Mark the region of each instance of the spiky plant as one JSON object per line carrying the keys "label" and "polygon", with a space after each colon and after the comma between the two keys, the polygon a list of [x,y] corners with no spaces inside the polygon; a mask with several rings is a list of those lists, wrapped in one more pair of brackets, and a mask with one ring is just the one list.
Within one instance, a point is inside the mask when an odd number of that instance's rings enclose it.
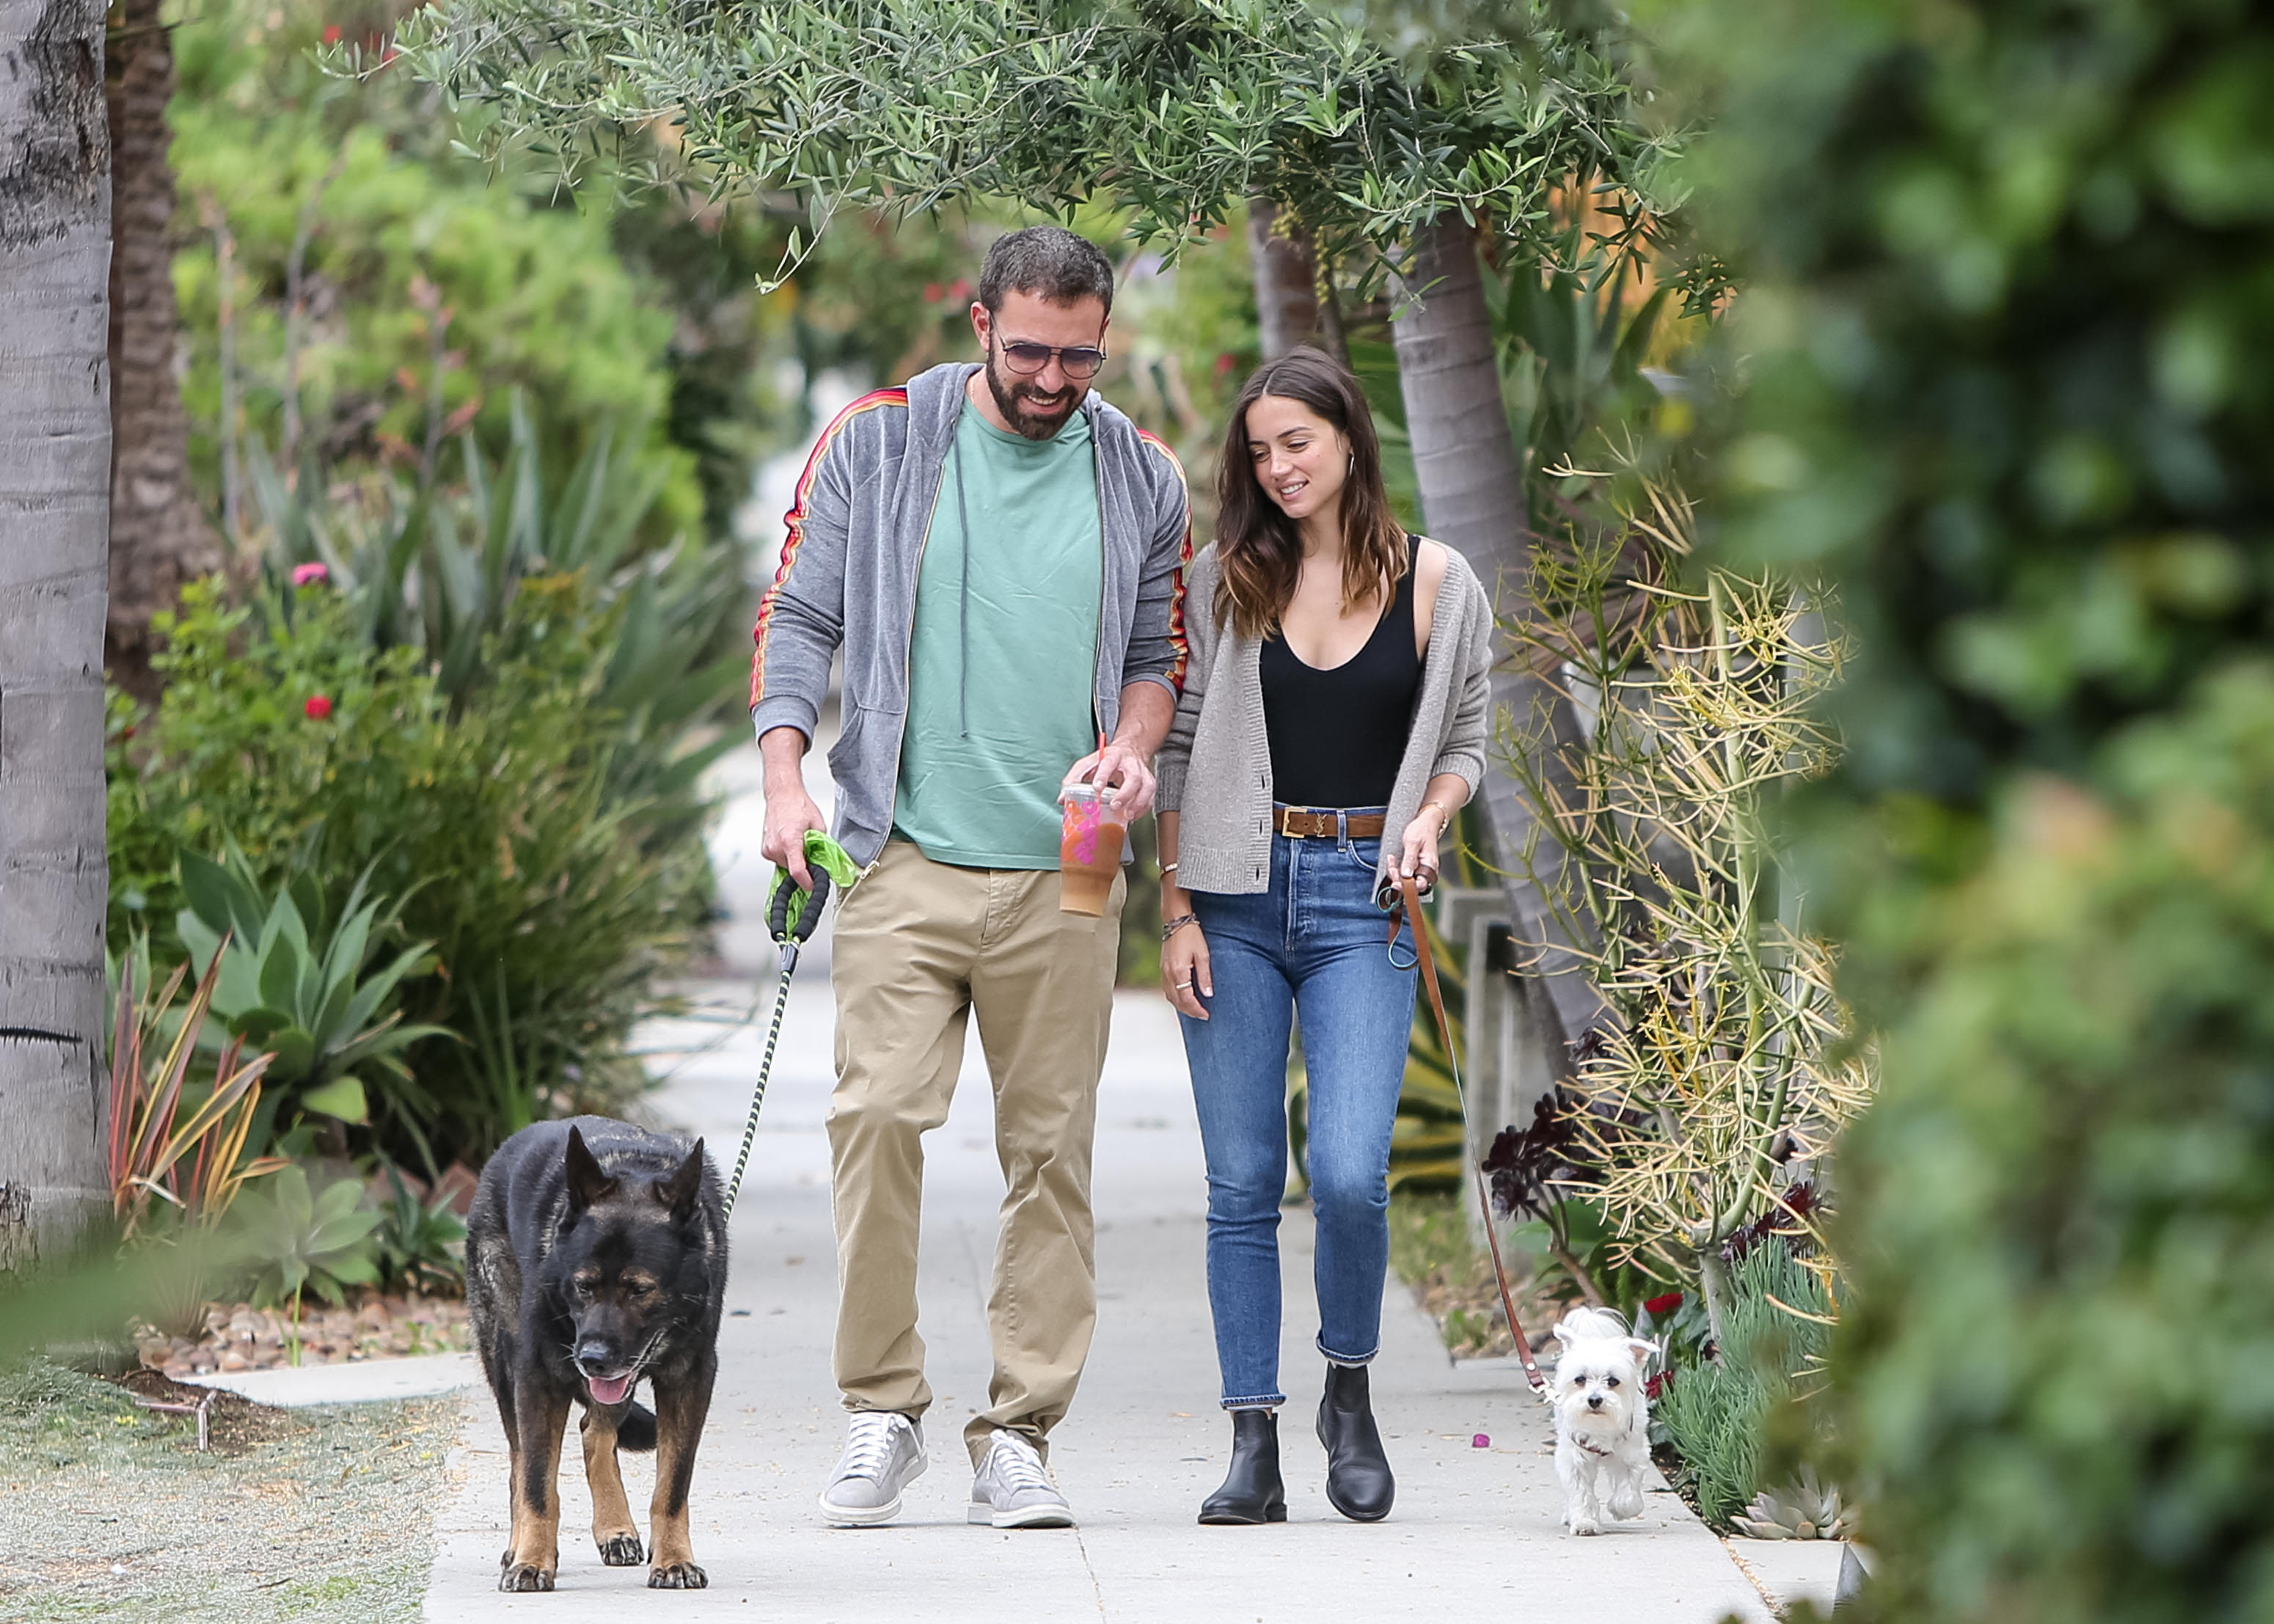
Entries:
{"label": "spiky plant", "polygon": [[1585,1171],[1570,1175],[1569,1188],[1596,1197],[1614,1222],[1624,1257],[1668,1278],[1701,1283],[1717,1339],[1729,1289],[1723,1244],[1764,1212],[1813,1232],[1814,1216],[1785,1213],[1782,1192],[1815,1163],[1871,1095],[1869,1063],[1842,1050],[1848,1021],[1831,989],[1832,950],[1806,929],[1804,902],[1769,834],[1773,813],[1793,785],[1826,771],[1838,748],[1812,704],[1839,673],[1843,652],[1815,600],[1789,581],[1690,565],[1694,515],[1678,480],[1624,454],[1609,470],[1584,474],[1607,493],[1612,523],[1593,527],[1576,519],[1534,550],[1532,617],[1510,628],[1517,649],[1580,724],[1559,732],[1546,713],[1513,723],[1503,754],[1555,832],[1522,858],[1563,920],[1566,939],[1599,944],[1583,962],[1617,1020],[1577,1054],[1570,1115]]}
{"label": "spiky plant", "polygon": [[1765,1489],[1756,1495],[1747,1512],[1731,1519],[1738,1531],[1749,1537],[1762,1539],[1847,1539],[1854,1534],[1853,1511],[1844,1503],[1838,1485],[1822,1483],[1812,1466],[1803,1463],[1791,1478],[1777,1489]]}

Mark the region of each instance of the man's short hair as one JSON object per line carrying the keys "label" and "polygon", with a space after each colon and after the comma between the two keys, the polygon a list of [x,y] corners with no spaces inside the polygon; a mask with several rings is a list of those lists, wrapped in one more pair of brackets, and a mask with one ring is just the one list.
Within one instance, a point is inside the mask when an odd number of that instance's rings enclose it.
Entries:
{"label": "man's short hair", "polygon": [[1091,242],[1072,231],[1054,225],[1037,225],[1013,231],[997,239],[986,252],[977,295],[990,312],[999,312],[1004,297],[1012,291],[1037,295],[1058,304],[1070,304],[1089,297],[1100,300],[1110,315],[1113,294],[1113,267],[1103,253]]}

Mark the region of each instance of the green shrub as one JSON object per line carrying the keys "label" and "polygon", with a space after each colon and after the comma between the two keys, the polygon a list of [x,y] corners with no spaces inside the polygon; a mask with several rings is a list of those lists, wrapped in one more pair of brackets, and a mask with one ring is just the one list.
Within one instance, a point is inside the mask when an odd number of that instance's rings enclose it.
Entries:
{"label": "green shrub", "polygon": [[2241,1624],[2274,1609],[2274,128],[2266,90],[2274,25],[2264,9],[2202,1],[1966,7],[1879,0],[1829,7],[1778,1],[1704,8],[1728,99],[1700,203],[1750,283],[1732,317],[1748,385],[1728,446],[1716,552],[1832,573],[1861,653],[1836,711],[1849,753],[1798,830],[1822,923],[1845,944],[1840,977],[1864,1028],[1883,1032],[1882,1097],[1842,1147],[1841,1246],[1854,1290],[1833,1354],[1835,1408],[1879,1566],[1863,1618],[1966,1624]]}
{"label": "green shrub", "polygon": [[113,929],[147,919],[156,951],[179,949],[165,925],[181,899],[174,857],[235,838],[263,876],[304,868],[343,899],[358,875],[402,902],[401,930],[433,946],[439,974],[405,987],[405,1019],[493,1040],[487,1045],[428,1037],[407,1058],[434,1112],[424,1139],[387,1132],[378,1147],[412,1164],[478,1159],[521,1124],[562,1109],[606,1106],[644,1083],[622,1044],[633,1020],[654,1002],[657,975],[682,958],[704,914],[710,875],[700,838],[705,810],[681,761],[658,757],[679,741],[628,738],[623,713],[605,703],[613,667],[623,658],[638,596],[604,605],[579,575],[538,575],[523,581],[481,658],[489,678],[455,715],[415,648],[371,651],[342,595],[314,584],[230,607],[218,582],[192,584],[158,662],[170,683],[158,712],[130,739],[117,729],[112,755]]}
{"label": "green shrub", "polygon": [[1818,1382],[1827,1333],[1826,1327],[1803,1315],[1826,1315],[1823,1283],[1781,1240],[1772,1238],[1752,1245],[1729,1270],[1731,1292],[1723,1310],[1724,1335],[1713,1356],[1678,1365],[1653,1406],[1653,1417],[1682,1457],[1683,1475],[1706,1522],[1727,1533],[1764,1485],[1766,1445],[1775,1414]]}

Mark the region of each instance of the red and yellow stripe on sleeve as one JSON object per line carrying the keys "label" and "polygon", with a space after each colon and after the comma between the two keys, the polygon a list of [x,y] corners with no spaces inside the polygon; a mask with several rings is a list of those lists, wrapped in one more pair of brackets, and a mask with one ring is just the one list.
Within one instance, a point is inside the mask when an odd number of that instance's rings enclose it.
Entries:
{"label": "red and yellow stripe on sleeve", "polygon": [[754,708],[764,696],[767,646],[775,604],[794,566],[803,540],[808,501],[823,460],[848,424],[867,412],[885,407],[906,407],[907,397],[905,387],[878,389],[851,402],[835,416],[819,437],[801,473],[791,507],[785,515],[786,539],[775,576],[760,598],[753,630],[754,650],[749,704]]}

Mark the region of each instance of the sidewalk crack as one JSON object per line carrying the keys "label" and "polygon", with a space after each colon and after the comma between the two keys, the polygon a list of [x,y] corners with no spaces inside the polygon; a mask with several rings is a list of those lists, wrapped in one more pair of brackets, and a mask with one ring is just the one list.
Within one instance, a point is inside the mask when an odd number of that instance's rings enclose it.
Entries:
{"label": "sidewalk crack", "polygon": [[1102,1586],[1088,1552],[1079,1524],[1073,1530],[1078,1548],[1081,1553],[1084,1569],[1091,1583],[1100,1620],[1104,1620],[1108,1616]]}

